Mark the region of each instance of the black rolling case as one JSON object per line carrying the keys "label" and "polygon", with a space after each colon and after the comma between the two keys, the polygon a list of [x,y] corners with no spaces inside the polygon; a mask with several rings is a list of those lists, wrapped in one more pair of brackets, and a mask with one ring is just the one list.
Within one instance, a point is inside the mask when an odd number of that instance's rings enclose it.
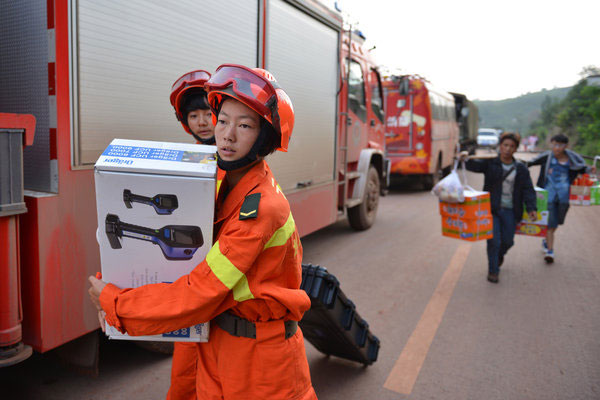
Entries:
{"label": "black rolling case", "polygon": [[303,263],[301,289],[305,290],[311,300],[312,305],[299,323],[305,338],[315,347],[324,354],[336,356],[369,365],[376,361],[380,345],[379,339],[369,331],[367,322],[361,318],[356,311],[354,303],[348,299],[339,286],[339,281],[323,267]]}

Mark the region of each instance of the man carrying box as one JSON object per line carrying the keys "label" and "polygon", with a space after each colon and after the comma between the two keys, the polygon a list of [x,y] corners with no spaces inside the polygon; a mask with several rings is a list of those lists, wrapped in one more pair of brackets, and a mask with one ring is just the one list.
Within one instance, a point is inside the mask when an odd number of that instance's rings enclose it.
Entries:
{"label": "man carrying box", "polygon": [[551,150],[541,153],[538,157],[527,163],[528,167],[534,165],[542,165],[538,179],[537,186],[544,188],[548,191],[548,204],[549,216],[548,229],[546,237],[542,242],[545,261],[551,264],[554,260],[554,235],[557,229],[558,225],[563,224],[569,207],[570,186],[577,176],[582,173],[589,172],[595,173],[595,167],[590,167],[586,166],[584,160],[579,154],[567,149],[568,141],[568,137],[562,134],[558,134],[551,138]]}
{"label": "man carrying box", "polygon": [[[505,255],[514,242],[516,223],[520,220],[523,213],[523,202],[525,204],[530,220],[537,219],[536,196],[529,172],[524,164],[514,159],[513,155],[516,151],[520,142],[520,136],[515,133],[504,133],[500,138],[499,157],[488,159],[471,159],[466,162],[466,167],[468,171],[484,173],[484,191],[490,192],[491,209],[493,217],[493,237],[487,240],[488,270],[487,280],[493,283],[499,283],[499,268],[502,264]],[[468,153],[464,151],[459,154],[462,161],[469,158]]]}

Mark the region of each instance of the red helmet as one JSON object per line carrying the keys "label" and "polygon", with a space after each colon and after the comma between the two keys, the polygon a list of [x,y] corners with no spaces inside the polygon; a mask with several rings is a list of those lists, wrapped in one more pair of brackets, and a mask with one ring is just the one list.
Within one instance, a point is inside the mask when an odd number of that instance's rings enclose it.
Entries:
{"label": "red helmet", "polygon": [[217,114],[225,95],[236,99],[252,109],[269,122],[280,136],[281,144],[277,150],[286,152],[293,128],[294,122],[294,113],[291,101],[285,92],[278,84],[273,75],[264,69],[256,68],[251,69],[241,65],[229,64],[219,66],[209,81],[205,83],[205,88],[208,92],[208,100],[213,112],[213,123],[216,127]]}
{"label": "red helmet", "polygon": [[196,70],[187,73],[178,78],[172,86],[170,98],[170,104],[174,107],[177,118],[188,133],[192,133],[188,126],[181,109],[183,102],[183,100],[190,90],[204,89],[205,83],[210,79],[211,75],[210,73],[204,70]]}

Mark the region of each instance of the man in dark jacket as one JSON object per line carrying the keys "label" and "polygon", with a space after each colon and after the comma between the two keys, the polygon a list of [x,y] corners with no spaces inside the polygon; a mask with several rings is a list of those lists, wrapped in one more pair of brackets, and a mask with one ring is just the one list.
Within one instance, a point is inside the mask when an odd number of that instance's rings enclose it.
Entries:
{"label": "man in dark jacket", "polygon": [[[516,151],[520,142],[520,136],[515,133],[505,133],[500,137],[499,152],[499,157],[488,159],[471,159],[466,162],[466,167],[468,171],[484,173],[484,191],[490,192],[491,209],[493,217],[493,238],[487,240],[488,265],[489,269],[487,279],[493,283],[497,283],[499,279],[499,268],[503,261],[505,255],[514,242],[516,223],[521,220],[523,212],[523,203],[525,204],[529,217],[532,221],[537,219],[536,197],[530,175],[526,165],[514,159],[513,155]],[[460,156],[463,160],[468,158],[467,152],[461,152]]]}
{"label": "man in dark jacket", "polygon": [[570,186],[578,175],[587,172],[595,172],[595,167],[587,167],[582,157],[578,154],[566,148],[568,144],[568,137],[562,134],[558,134],[551,138],[551,150],[543,152],[534,159],[526,164],[527,166],[538,165],[542,166],[537,182],[537,186],[544,188],[548,191],[548,206],[549,214],[547,236],[542,242],[545,261],[551,264],[554,260],[554,234],[557,229],[558,225],[563,224],[569,207]]}

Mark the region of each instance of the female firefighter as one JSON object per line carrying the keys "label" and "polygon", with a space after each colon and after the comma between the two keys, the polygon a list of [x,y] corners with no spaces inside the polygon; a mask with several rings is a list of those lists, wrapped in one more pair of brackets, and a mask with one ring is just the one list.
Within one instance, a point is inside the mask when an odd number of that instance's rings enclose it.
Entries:
{"label": "female firefighter", "polygon": [[263,158],[275,150],[286,151],[293,127],[294,115],[291,101],[269,72],[259,69],[250,69],[240,65],[226,64],[219,67],[205,86],[216,126],[215,131],[219,167],[225,171],[225,177],[218,188],[215,223],[216,241],[203,262],[190,273],[171,284],[152,284],[133,289],[121,289],[91,277],[90,297],[95,304],[106,313],[106,321],[121,331],[134,335],[157,334],[211,321],[209,342],[196,344],[198,353],[196,394],[203,399],[317,399],[310,378],[302,333],[297,323],[310,305],[309,297],[300,289],[302,248],[289,205]]}
{"label": "female firefighter", "polygon": [[[170,102],[175,110],[175,114],[186,132],[190,134],[201,144],[215,145],[213,119],[204,85],[212,77],[209,72],[202,70],[195,70],[187,73],[178,78],[171,87]],[[171,384],[167,396],[167,400],[191,400],[196,399],[196,373],[197,355],[196,344],[185,342],[175,342],[173,353],[171,373]]]}
{"label": "female firefighter", "polygon": [[207,94],[204,88],[204,84],[210,79],[211,74],[203,70],[197,70],[186,73],[177,80],[172,86],[170,98],[170,103],[174,107],[176,116],[181,123],[185,131],[192,135],[199,144],[215,145],[214,132],[214,126],[212,122],[212,114],[208,103]]}

